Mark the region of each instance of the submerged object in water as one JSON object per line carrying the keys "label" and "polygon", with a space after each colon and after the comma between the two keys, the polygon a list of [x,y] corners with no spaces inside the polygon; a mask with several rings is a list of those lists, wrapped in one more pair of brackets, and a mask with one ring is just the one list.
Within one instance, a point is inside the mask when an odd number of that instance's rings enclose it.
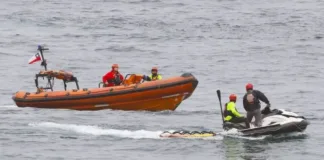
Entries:
{"label": "submerged object in water", "polygon": [[172,132],[166,131],[161,134],[160,133],[160,137],[169,138],[197,138],[212,137],[216,136],[216,133],[211,131],[200,131],[202,132],[196,131],[191,131],[193,132],[185,131],[176,131]]}

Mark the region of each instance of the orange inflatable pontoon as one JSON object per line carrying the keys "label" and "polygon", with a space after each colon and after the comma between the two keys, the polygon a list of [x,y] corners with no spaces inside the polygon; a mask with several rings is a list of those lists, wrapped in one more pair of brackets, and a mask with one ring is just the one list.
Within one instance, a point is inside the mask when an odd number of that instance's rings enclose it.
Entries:
{"label": "orange inflatable pontoon", "polygon": [[[46,61],[44,60],[41,65],[45,67],[45,71],[40,71],[36,76],[35,82],[37,91],[33,93],[22,91],[17,91],[12,98],[18,107],[33,107],[42,108],[63,109],[86,110],[117,109],[115,110],[144,110],[151,111],[174,110],[181,104],[181,102],[191,96],[198,84],[198,80],[190,73],[185,73],[180,76],[154,81],[143,81],[143,75],[131,74],[126,75],[125,79],[120,86],[108,87],[100,87],[100,82],[98,88],[86,88],[80,89],[79,87],[77,78],[71,73],[60,70],[47,70],[46,65]],[[54,79],[59,79],[64,81],[64,91],[53,91],[53,85]],[[38,78],[45,78],[48,80],[48,87],[38,87]],[[76,89],[66,90],[66,84],[74,81],[76,85]],[[41,45],[38,48],[43,58],[43,50],[45,50]]]}

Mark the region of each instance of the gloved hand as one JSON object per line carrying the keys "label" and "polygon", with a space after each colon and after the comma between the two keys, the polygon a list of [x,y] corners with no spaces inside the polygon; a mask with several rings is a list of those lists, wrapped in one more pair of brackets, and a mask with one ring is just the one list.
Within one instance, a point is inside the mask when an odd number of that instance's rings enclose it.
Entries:
{"label": "gloved hand", "polygon": [[260,112],[263,114],[267,114],[271,113],[270,107],[268,105]]}
{"label": "gloved hand", "polygon": [[149,76],[145,75],[143,75],[143,80],[148,81],[150,81],[151,80]]}

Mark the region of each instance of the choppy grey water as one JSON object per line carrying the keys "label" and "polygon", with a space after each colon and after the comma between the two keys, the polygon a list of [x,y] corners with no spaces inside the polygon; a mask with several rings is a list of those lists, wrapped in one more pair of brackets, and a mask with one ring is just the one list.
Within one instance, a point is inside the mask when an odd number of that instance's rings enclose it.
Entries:
{"label": "choppy grey water", "polygon": [[[61,159],[196,159],[321,159],[324,155],[321,148],[324,144],[323,113],[323,70],[324,2],[319,0],[285,0],[217,1],[207,0],[197,1],[189,0],[185,1],[175,0],[171,1],[147,0],[100,0],[78,1],[49,0],[45,1],[12,0],[1,2],[0,7],[0,118],[0,160],[17,159],[44,159],[48,160]],[[10,97],[18,90],[34,91],[34,74],[42,68],[38,64],[27,65],[27,61],[36,52],[37,44],[46,44],[50,50],[46,54],[49,68],[71,70],[79,79],[82,88],[96,87],[103,74],[107,72],[113,63],[118,63],[122,73],[141,73],[148,74],[151,66],[158,66],[164,78],[190,72],[199,79],[199,85],[192,97],[182,103],[175,112],[135,112],[106,110],[93,112],[64,110],[52,110],[16,107]],[[221,131],[220,111],[216,93],[217,88],[222,90],[224,101],[231,92],[239,95],[238,110],[244,114],[241,101],[246,82],[251,82],[268,96],[274,108],[290,109],[310,119],[311,123],[304,134],[276,137],[264,137],[244,139],[239,137],[219,137],[212,139],[159,139],[158,135],[161,131],[182,129],[191,130],[208,130]],[[57,81],[56,86],[63,84]]]}

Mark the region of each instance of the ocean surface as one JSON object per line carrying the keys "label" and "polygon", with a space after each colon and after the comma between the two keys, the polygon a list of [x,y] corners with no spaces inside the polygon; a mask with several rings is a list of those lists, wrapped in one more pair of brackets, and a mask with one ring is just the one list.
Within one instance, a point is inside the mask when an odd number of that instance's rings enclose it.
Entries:
{"label": "ocean surface", "polygon": [[[251,0],[247,1],[233,0],[163,0],[90,0],[86,1],[68,0],[11,0],[0,2],[0,160],[7,160],[76,160],[82,159],[172,160],[223,159],[234,160],[238,159],[251,160],[278,160],[297,159],[318,160],[323,159],[324,131],[323,127],[324,63],[324,0]],[[153,112],[115,111],[111,110],[93,111],[83,111],[25,108],[18,108],[10,97],[17,91],[22,90],[31,92],[36,91],[34,84],[34,76],[41,68],[40,63],[28,64],[28,60],[34,55],[39,44],[45,44],[49,49],[45,54],[49,69],[62,69],[73,72],[79,79],[81,88],[97,87],[103,75],[110,70],[112,63],[118,63],[122,74],[134,73],[149,74],[152,67],[157,66],[164,78],[180,75],[185,72],[190,72],[200,81],[193,95],[179,106],[176,111]],[[166,130],[187,130],[194,131],[211,130],[217,132],[222,132],[219,104],[216,93],[217,88],[221,90],[223,102],[227,101],[229,94],[234,93],[238,95],[237,109],[243,114],[242,100],[247,82],[253,83],[255,88],[265,93],[274,108],[281,108],[293,111],[308,118],[311,123],[304,133],[278,136],[265,136],[253,138],[243,138],[239,136],[218,136],[206,139],[160,139],[159,134]],[[55,86],[62,86],[62,82],[56,81]]]}

